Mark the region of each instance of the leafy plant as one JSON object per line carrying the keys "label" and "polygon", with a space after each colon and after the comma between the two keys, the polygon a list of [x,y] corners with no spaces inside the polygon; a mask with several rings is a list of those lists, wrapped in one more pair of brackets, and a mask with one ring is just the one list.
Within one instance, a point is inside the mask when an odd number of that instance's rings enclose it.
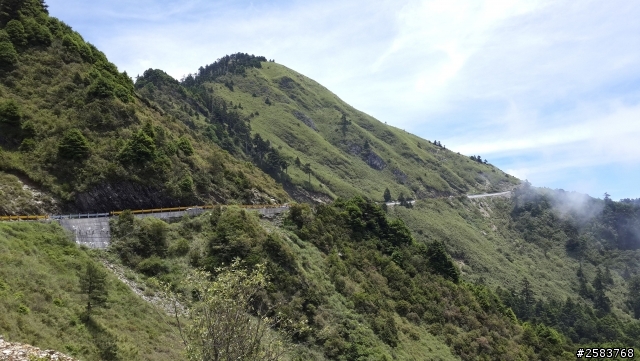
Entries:
{"label": "leafy plant", "polygon": [[58,155],[62,158],[72,160],[82,160],[86,159],[90,152],[89,144],[87,140],[79,130],[74,128],[69,130],[65,133],[58,146]]}

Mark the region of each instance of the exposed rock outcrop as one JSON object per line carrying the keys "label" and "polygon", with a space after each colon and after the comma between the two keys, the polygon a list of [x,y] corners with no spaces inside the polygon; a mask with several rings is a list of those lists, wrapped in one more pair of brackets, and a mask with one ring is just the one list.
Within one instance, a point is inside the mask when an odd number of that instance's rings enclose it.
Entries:
{"label": "exposed rock outcrop", "polygon": [[43,360],[74,361],[78,361],[78,360],[69,356],[53,350],[44,350],[30,345],[13,342],[6,342],[0,334],[0,361],[22,361]]}
{"label": "exposed rock outcrop", "polygon": [[318,131],[318,130],[313,120],[305,114],[297,110],[293,110],[293,115],[299,120],[303,122],[303,123],[316,131]]}
{"label": "exposed rock outcrop", "polygon": [[386,166],[386,164],[382,158],[373,151],[371,150],[365,154],[363,158],[368,165],[372,168],[378,170],[383,170]]}
{"label": "exposed rock outcrop", "polygon": [[183,205],[180,201],[168,195],[166,191],[159,190],[154,187],[127,181],[126,182],[110,183],[103,183],[85,192],[77,194],[75,198],[75,206],[77,210],[81,212],[106,212],[114,210],[135,209],[144,209],[165,207],[173,207]]}

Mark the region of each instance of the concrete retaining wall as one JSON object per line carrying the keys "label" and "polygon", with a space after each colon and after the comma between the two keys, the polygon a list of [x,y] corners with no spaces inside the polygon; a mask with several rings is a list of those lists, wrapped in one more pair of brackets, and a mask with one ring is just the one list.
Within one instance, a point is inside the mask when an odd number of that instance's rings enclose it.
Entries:
{"label": "concrete retaining wall", "polygon": [[110,240],[110,236],[109,217],[104,217],[102,218],[76,219],[62,219],[58,221],[62,227],[71,232],[76,243],[92,248],[104,249],[108,247]]}
{"label": "concrete retaining wall", "polygon": [[[103,249],[107,248],[110,243],[111,236],[109,223],[110,217],[101,217],[99,218],[67,219],[61,219],[57,220],[63,228],[71,232],[76,243],[86,246],[90,248]],[[136,214],[135,217],[140,218],[152,217],[165,220],[179,218],[187,214],[190,216],[197,216],[209,210],[194,208],[183,211],[166,212],[143,214]],[[276,208],[264,208],[248,209],[248,211],[255,211],[269,217],[286,211],[290,208],[284,206]]]}

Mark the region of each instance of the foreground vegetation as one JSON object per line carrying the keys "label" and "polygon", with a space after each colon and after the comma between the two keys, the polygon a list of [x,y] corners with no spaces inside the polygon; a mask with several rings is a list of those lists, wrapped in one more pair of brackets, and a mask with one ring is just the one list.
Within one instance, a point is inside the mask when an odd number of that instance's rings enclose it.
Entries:
{"label": "foreground vegetation", "polygon": [[[59,226],[52,224],[18,222],[0,224],[0,333],[9,341],[20,341],[42,348],[54,349],[85,360],[182,360],[182,344],[171,318],[134,294],[128,287],[106,271],[94,253],[77,247]],[[106,274],[106,307],[96,308],[87,316],[87,299],[80,282],[88,267],[94,267]]]}
{"label": "foreground vegetation", "polygon": [[[279,327],[293,336],[292,340],[297,346],[291,357],[307,360],[396,359],[424,358],[426,354],[433,359],[566,359],[573,346],[572,341],[556,330],[540,323],[523,323],[491,287],[464,281],[441,241],[416,241],[402,220],[388,218],[380,207],[358,197],[310,209],[307,205],[295,205],[280,227],[257,218],[255,214],[233,207],[218,209],[195,218],[185,218],[174,225],[151,219],[137,220],[125,214],[112,226],[118,240],[113,245],[113,250],[125,264],[152,279],[170,284],[176,290],[182,289],[184,275],[195,267],[207,269],[215,275],[219,266],[240,258],[248,269],[264,261],[271,285],[260,297],[260,303],[286,321]],[[150,233],[163,242],[148,243]],[[303,329],[286,325],[308,325]]]}

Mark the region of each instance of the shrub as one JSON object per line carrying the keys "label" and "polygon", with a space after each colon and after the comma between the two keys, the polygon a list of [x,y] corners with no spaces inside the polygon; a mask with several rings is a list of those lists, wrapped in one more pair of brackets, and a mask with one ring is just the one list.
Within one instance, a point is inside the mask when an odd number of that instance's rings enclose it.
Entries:
{"label": "shrub", "polygon": [[8,22],[5,28],[5,30],[9,36],[11,40],[14,45],[19,47],[27,45],[27,36],[23,24],[19,21],[14,19]]}
{"label": "shrub", "polygon": [[156,154],[156,147],[154,141],[140,129],[127,143],[118,156],[120,162],[127,165],[132,164],[142,165],[154,159]]}
{"label": "shrub", "polygon": [[194,185],[193,180],[190,174],[187,173],[180,181],[178,185],[181,191],[185,193],[191,193],[193,190]]}
{"label": "shrub", "polygon": [[37,23],[35,19],[31,18],[27,18],[24,22],[24,29],[29,42],[34,45],[50,46],[52,40],[52,35],[48,28],[42,25]]}
{"label": "shrub", "polygon": [[86,139],[78,129],[71,129],[65,133],[58,147],[58,155],[64,159],[75,160],[79,160],[86,159],[90,152],[88,141]]}
{"label": "shrub", "polygon": [[0,44],[0,69],[7,69],[12,67],[17,64],[18,60],[18,55],[14,47],[10,42],[2,41]]}
{"label": "shrub", "polygon": [[101,98],[101,99],[113,97],[114,95],[115,88],[114,84],[110,81],[99,75],[94,81],[89,88],[88,95],[93,98]]}
{"label": "shrub", "polygon": [[189,243],[186,239],[182,238],[181,238],[169,246],[169,250],[168,251],[170,255],[175,256],[183,256],[189,253],[190,247]]}
{"label": "shrub", "polygon": [[19,150],[23,152],[28,152],[34,150],[36,146],[36,142],[31,138],[27,138],[23,140],[20,145]]}
{"label": "shrub", "polygon": [[132,97],[130,93],[126,88],[121,85],[117,84],[119,85],[116,85],[113,93],[118,99],[125,103],[127,103],[132,100]]}
{"label": "shrub", "polygon": [[8,100],[1,104],[0,105],[0,123],[8,124],[14,126],[19,126],[22,118],[22,114],[20,108],[16,102],[12,100]]}
{"label": "shrub", "polygon": [[130,212],[126,212],[120,215],[118,220],[112,223],[112,233],[114,237],[112,244],[112,249],[120,256],[124,263],[131,266],[136,266],[145,259],[155,256],[164,256],[167,251],[167,239],[168,227],[166,223],[156,218],[134,219]]}
{"label": "shrub", "polygon": [[459,279],[459,271],[447,253],[444,244],[439,241],[433,241],[428,247],[426,254],[428,260],[428,264],[430,268],[434,273],[439,274],[452,281],[457,283]]}
{"label": "shrub", "polygon": [[151,277],[169,273],[170,269],[168,264],[162,259],[154,255],[149,258],[145,259],[138,264],[137,269],[142,273],[146,275]]}
{"label": "shrub", "polygon": [[194,151],[194,150],[191,143],[187,138],[183,137],[180,137],[176,145],[178,149],[182,151],[185,156],[189,156],[193,155]]}
{"label": "shrub", "polygon": [[18,313],[25,315],[29,314],[30,313],[30,309],[25,305],[24,304],[20,304],[18,308]]}

